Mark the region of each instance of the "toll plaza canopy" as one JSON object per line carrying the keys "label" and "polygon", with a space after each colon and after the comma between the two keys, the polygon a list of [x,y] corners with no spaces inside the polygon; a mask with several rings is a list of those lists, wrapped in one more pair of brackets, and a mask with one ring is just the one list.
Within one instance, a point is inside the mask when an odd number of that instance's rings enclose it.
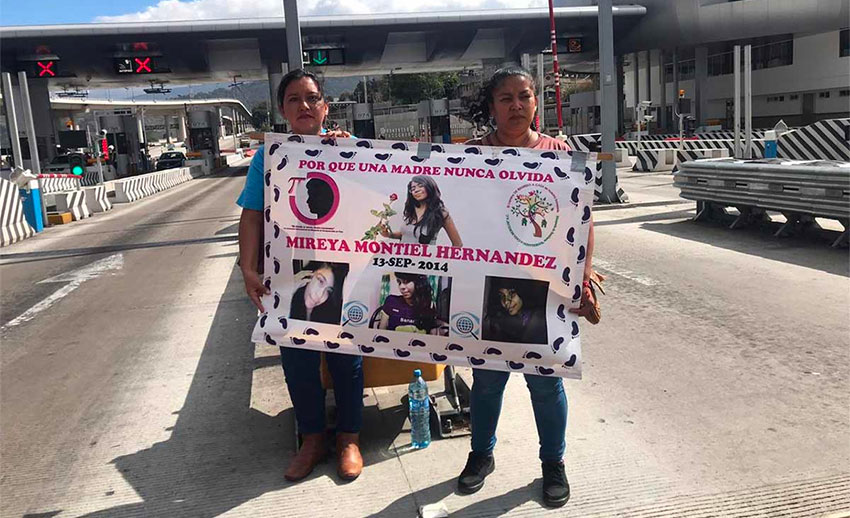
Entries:
{"label": "toll plaza canopy", "polygon": [[[266,79],[270,73],[280,73],[282,63],[287,61],[286,26],[284,18],[0,27],[2,70],[8,72],[26,71],[33,78],[47,78],[51,85],[93,88],[164,81],[175,84],[231,79],[236,75],[245,80]],[[550,47],[548,10],[535,8],[426,13],[302,17],[300,21],[305,63],[323,69],[325,76],[422,72],[480,67],[483,63],[514,61],[523,53],[537,53]],[[577,54],[597,51],[597,9],[595,5],[555,8],[560,52]],[[647,11],[641,5],[618,5],[613,8],[615,31],[628,31]]]}

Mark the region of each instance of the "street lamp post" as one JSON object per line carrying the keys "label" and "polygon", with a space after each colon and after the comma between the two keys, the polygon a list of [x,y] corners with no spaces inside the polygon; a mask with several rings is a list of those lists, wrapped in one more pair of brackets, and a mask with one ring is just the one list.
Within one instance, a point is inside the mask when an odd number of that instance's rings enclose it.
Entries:
{"label": "street lamp post", "polygon": [[548,0],[550,23],[550,32],[553,62],[553,68],[555,85],[556,107],[558,130],[558,135],[563,135],[563,121],[561,101],[560,78],[557,47],[557,38],[554,13],[554,0]]}

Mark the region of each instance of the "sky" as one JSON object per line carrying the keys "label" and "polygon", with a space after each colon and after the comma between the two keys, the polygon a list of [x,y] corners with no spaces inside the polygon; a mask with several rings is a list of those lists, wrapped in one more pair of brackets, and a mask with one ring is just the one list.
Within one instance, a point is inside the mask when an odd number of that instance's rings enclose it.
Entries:
{"label": "sky", "polygon": [[[123,0],[112,2],[100,0],[29,0],[23,4],[18,0],[0,0],[0,26],[104,22],[158,21],[181,20],[251,18],[283,15],[283,0]],[[547,5],[546,0],[418,0],[414,2],[406,0],[299,0],[299,16],[340,15],[357,13],[426,12],[456,10],[543,7]]]}

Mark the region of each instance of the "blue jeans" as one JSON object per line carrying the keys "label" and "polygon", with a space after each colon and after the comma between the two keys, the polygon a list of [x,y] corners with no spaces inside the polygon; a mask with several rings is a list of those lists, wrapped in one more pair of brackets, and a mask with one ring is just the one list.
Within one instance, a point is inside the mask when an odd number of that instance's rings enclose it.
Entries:
{"label": "blue jeans", "polygon": [[[539,456],[542,461],[562,461],[566,446],[565,439],[568,405],[561,378],[524,374],[530,394],[540,443]],[[500,414],[505,386],[510,376],[510,372],[473,369],[473,385],[471,393],[471,404],[472,450],[477,453],[488,454],[492,452],[496,443],[496,429]]]}
{"label": "blue jeans", "polygon": [[[320,351],[284,347],[280,347],[281,359],[288,389],[294,407],[299,433],[306,434],[325,432],[325,391],[322,386],[320,375]],[[337,431],[349,433],[359,433],[362,427],[363,385],[362,356],[326,353],[327,366],[334,383],[334,394],[337,410]]]}

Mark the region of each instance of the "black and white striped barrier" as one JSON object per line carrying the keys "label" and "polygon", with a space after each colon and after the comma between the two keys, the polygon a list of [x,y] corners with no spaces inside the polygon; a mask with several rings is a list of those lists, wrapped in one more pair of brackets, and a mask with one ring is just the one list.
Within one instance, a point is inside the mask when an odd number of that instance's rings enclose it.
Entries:
{"label": "black and white striped barrier", "polygon": [[115,202],[120,203],[130,203],[168,189],[202,175],[200,168],[196,166],[170,169],[120,180],[114,182],[115,192]]}
{"label": "black and white striped barrier", "polygon": [[601,147],[601,134],[585,134],[583,135],[572,135],[567,138],[567,142],[571,149],[584,152],[598,152]]}
{"label": "black and white striped barrier", "polygon": [[656,150],[648,149],[638,151],[636,157],[637,159],[633,167],[633,172],[672,171],[675,164],[675,150],[671,149],[660,149]]}
{"label": "black and white striped barrier", "polygon": [[0,179],[0,246],[7,246],[11,244],[35,235],[35,231],[27,222],[24,215],[24,210],[17,185],[5,179]]}
{"label": "black and white striped barrier", "polygon": [[78,176],[65,174],[39,174],[42,195],[51,194],[66,191],[80,190],[82,177]]}
{"label": "black and white striped barrier", "polygon": [[824,120],[797,130],[787,132],[780,135],[778,142],[778,157],[793,160],[833,160],[850,162],[850,118]]}
{"label": "black and white striped barrier", "polygon": [[91,217],[92,213],[90,212],[86,203],[86,196],[84,190],[77,190],[75,191],[69,191],[54,193],[54,197],[56,208],[59,213],[67,212],[71,213],[72,221],[78,221],[86,218]]}
{"label": "black and white striped barrier", "polygon": [[91,187],[84,187],[83,191],[85,195],[85,203],[91,213],[99,212],[105,212],[113,208],[112,204],[109,200],[107,194],[106,185],[98,185]]}
{"label": "black and white striped barrier", "polygon": [[673,169],[674,173],[678,171],[683,163],[690,161],[704,159],[727,158],[729,157],[729,150],[725,149],[685,149],[685,150],[676,150],[676,160]]}

